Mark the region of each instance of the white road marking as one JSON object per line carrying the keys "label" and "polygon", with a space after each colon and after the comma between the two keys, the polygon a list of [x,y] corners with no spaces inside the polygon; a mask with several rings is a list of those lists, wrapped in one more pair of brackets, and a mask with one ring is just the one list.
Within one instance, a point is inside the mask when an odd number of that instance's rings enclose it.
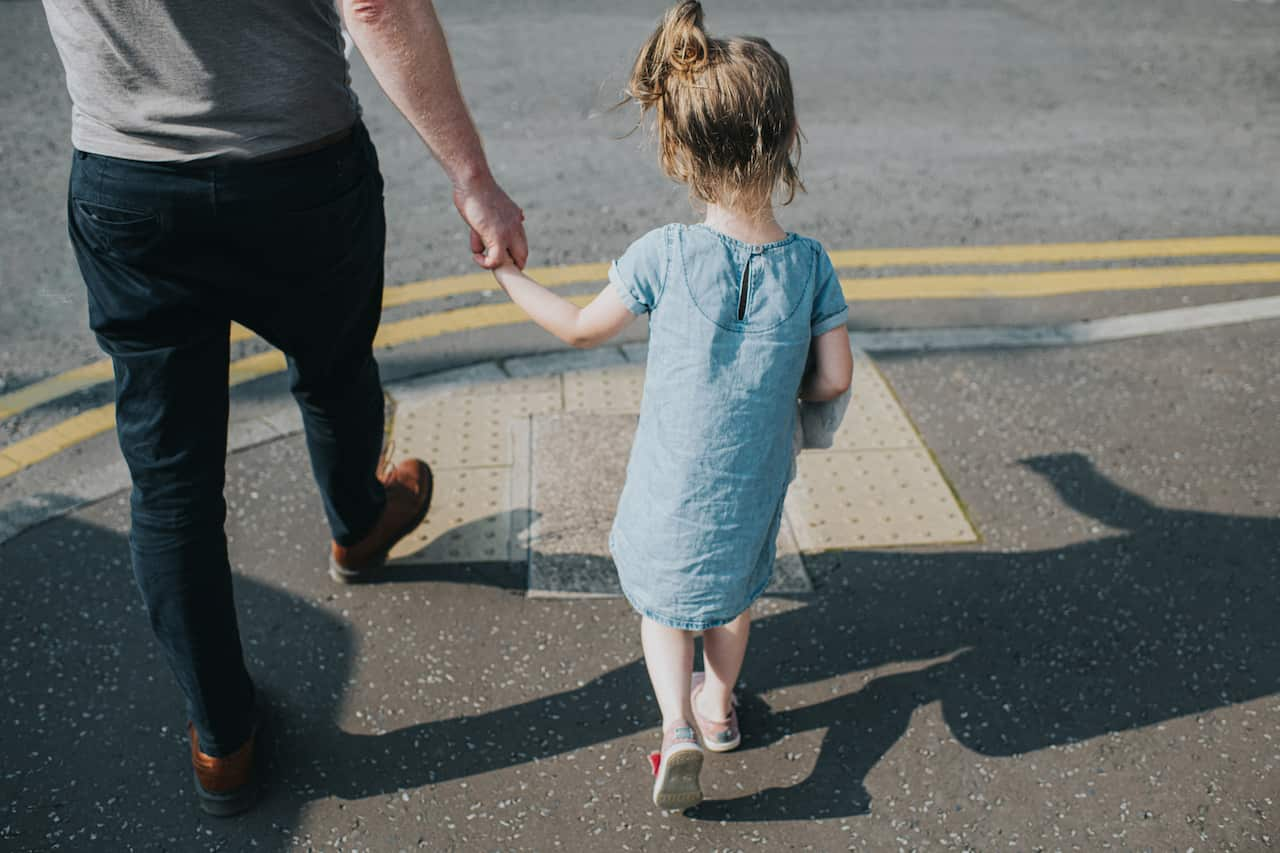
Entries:
{"label": "white road marking", "polygon": [[1041,326],[961,327],[874,332],[850,332],[850,339],[854,346],[870,352],[926,351],[1003,348],[1074,346],[1148,336],[1263,320],[1280,318],[1280,295],[1221,303]]}

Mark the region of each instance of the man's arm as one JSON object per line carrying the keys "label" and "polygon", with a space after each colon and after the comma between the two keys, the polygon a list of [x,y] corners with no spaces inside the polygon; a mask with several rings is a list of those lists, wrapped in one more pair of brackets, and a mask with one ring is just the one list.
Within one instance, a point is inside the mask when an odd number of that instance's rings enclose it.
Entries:
{"label": "man's arm", "polygon": [[346,26],[381,87],[425,142],[452,181],[454,201],[458,211],[471,228],[471,251],[484,256],[477,261],[487,268],[493,269],[505,261],[508,254],[522,268],[528,256],[521,211],[492,178],[478,134],[461,95],[443,31],[431,0],[339,0]]}

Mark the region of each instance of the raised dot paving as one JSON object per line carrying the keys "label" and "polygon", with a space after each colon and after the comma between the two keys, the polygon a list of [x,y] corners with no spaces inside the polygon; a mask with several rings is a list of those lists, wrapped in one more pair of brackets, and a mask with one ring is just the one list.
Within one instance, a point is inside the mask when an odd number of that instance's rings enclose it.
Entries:
{"label": "raised dot paving", "polygon": [[[432,509],[424,523],[393,552],[392,559],[405,563],[450,564],[517,563],[528,571],[530,596],[617,595],[616,574],[607,550],[608,531],[621,487],[642,396],[644,368],[608,352],[577,360],[570,356],[512,365],[519,377],[495,378],[415,392],[396,402],[392,433],[395,457],[420,456],[431,462],[437,478]],[[850,406],[830,449],[802,451],[786,504],[773,592],[801,592],[811,588],[802,558],[825,551],[977,541],[977,534],[904,409],[869,357],[858,351]]]}

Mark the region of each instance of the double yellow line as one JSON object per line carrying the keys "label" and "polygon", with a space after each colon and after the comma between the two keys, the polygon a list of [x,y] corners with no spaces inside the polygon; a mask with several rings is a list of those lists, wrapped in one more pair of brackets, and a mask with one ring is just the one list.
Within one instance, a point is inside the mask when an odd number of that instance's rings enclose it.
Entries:
{"label": "double yellow line", "polygon": [[[1239,262],[1018,272],[842,277],[842,288],[849,301],[1039,297],[1088,292],[1138,290],[1165,287],[1214,286],[1280,281],[1280,262]],[[1075,243],[852,250],[832,251],[832,262],[840,270],[877,270],[907,267],[1015,266],[1223,256],[1280,256],[1280,236],[1230,236],[1222,237]],[[463,331],[526,323],[526,316],[509,302],[453,309],[382,324],[375,341],[377,349]],[[114,405],[104,405],[75,416],[51,428],[0,449],[0,479],[15,473],[114,427]],[[0,396],[0,420],[112,379],[110,360],[101,360]],[[453,296],[494,290],[496,285],[489,273],[472,273],[387,288],[382,306],[389,308]],[[550,287],[605,281],[609,264],[591,263],[530,270],[533,276]],[[230,367],[231,386],[286,370],[283,354],[273,351],[236,360]],[[245,340],[255,337],[249,330],[233,325],[232,340]],[[592,295],[571,297],[580,306],[591,300]]]}

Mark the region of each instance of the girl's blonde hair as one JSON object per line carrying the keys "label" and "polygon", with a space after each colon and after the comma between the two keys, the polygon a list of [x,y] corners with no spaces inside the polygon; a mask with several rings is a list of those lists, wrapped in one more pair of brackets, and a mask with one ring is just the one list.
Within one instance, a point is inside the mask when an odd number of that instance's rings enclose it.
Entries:
{"label": "girl's blonde hair", "polygon": [[689,186],[691,194],[704,202],[741,206],[766,206],[779,183],[785,191],[784,205],[792,201],[797,190],[804,190],[796,166],[801,148],[788,63],[765,39],[752,37],[711,38],[704,29],[702,5],[696,0],[686,0],[666,12],[661,23],[640,50],[627,85],[625,103],[634,100],[642,107],[642,118],[652,109],[662,168],[668,176]]}

